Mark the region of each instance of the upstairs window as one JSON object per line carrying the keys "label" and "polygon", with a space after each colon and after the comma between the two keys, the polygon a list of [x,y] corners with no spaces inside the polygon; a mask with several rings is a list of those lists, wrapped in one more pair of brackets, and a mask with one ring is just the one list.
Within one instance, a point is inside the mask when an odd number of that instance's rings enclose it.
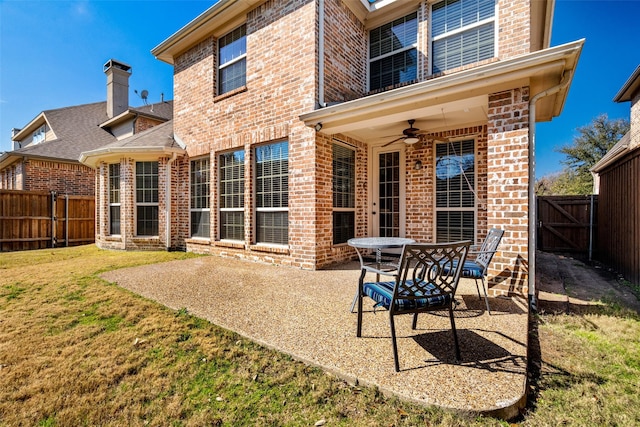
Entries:
{"label": "upstairs window", "polygon": [[190,185],[190,197],[191,201],[190,206],[191,237],[210,238],[210,183],[209,158],[191,160]]}
{"label": "upstairs window", "polygon": [[32,136],[32,142],[33,144],[37,144],[44,141],[45,140],[46,132],[46,125],[43,125],[40,127],[35,131],[34,132]]}
{"label": "upstairs window", "polygon": [[417,18],[417,12],[413,13],[371,30],[369,34],[369,90],[376,90],[417,79],[417,35],[418,31]]}
{"label": "upstairs window", "polygon": [[276,143],[257,147],[255,150],[256,168],[256,209],[257,243],[266,243],[284,245],[288,245],[288,198],[289,194],[288,175],[288,140]]}
{"label": "upstairs window", "polygon": [[437,73],[495,57],[495,0],[445,0],[432,5],[432,21],[431,25],[432,49],[432,73]]}
{"label": "upstairs window", "polygon": [[339,144],[333,144],[333,244],[337,244],[346,243],[348,239],[353,238],[355,233],[355,150]]}
{"label": "upstairs window", "polygon": [[242,25],[219,39],[219,55],[218,94],[220,95],[241,87],[246,84],[246,25]]}

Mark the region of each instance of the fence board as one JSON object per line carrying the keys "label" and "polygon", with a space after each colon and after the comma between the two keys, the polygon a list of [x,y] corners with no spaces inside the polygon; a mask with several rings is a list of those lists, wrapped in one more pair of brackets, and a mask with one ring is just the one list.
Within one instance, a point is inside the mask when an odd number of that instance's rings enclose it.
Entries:
{"label": "fence board", "polygon": [[[69,246],[94,242],[95,238],[95,202],[93,197],[59,195],[52,200],[52,194],[47,192],[36,192],[12,190],[0,190],[0,251],[10,251],[40,249],[58,246]],[[68,201],[68,210],[64,208]]]}

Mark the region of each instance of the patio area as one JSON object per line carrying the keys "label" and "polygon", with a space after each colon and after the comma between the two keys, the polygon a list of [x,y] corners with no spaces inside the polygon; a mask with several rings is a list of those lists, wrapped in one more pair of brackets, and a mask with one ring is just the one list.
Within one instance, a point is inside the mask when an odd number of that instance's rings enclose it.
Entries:
{"label": "patio area", "polygon": [[350,382],[378,387],[383,392],[419,403],[472,411],[505,418],[514,417],[525,403],[527,367],[527,304],[524,298],[490,298],[492,314],[488,314],[472,280],[461,280],[456,298],[461,302],[455,313],[462,358],[460,365],[454,362],[453,342],[447,311],[420,315],[417,330],[411,330],[411,316],[400,316],[396,322],[401,372],[395,373],[387,311],[378,309],[374,314],[372,300],[364,299],[363,337],[356,338],[356,314],[349,311],[360,271],[358,262],[342,264],[320,271],[307,271],[227,258],[208,256],[181,261],[117,270],[101,275],[104,279],[174,309],[186,308],[188,312],[268,347],[276,349],[306,363],[318,366]]}

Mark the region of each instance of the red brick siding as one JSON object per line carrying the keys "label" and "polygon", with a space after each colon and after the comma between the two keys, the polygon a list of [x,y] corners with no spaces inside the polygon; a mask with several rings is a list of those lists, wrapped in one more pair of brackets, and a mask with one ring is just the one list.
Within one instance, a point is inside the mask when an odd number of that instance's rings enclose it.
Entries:
{"label": "red brick siding", "polygon": [[23,190],[34,191],[55,191],[61,194],[93,196],[94,194],[95,178],[93,169],[78,163],[65,163],[49,161],[44,161],[31,159],[23,163],[24,173]]}
{"label": "red brick siding", "polygon": [[528,118],[529,87],[524,87],[493,94],[489,98],[488,121],[487,206],[488,227],[499,227],[505,231],[499,250],[490,266],[489,277],[497,277],[492,289],[493,293],[527,293],[528,225],[528,193],[529,175],[528,158],[529,138]]}
{"label": "red brick siding", "polygon": [[138,117],[135,121],[135,126],[134,133],[136,134],[160,124],[165,123],[162,121],[142,116],[138,116]]}

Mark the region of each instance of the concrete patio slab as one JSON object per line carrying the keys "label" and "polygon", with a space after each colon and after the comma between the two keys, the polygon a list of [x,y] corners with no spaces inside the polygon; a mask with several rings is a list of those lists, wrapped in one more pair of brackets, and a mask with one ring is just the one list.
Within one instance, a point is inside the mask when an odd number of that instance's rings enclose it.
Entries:
{"label": "concrete patio slab", "polygon": [[402,316],[396,321],[401,372],[395,373],[387,311],[378,309],[374,314],[371,300],[365,299],[362,338],[356,338],[356,314],[348,312],[359,276],[359,264],[354,262],[319,271],[308,271],[219,257],[210,256],[109,272],[102,275],[104,279],[174,309],[186,308],[190,313],[266,346],[288,354],[306,363],[318,366],[350,382],[375,386],[383,392],[420,403],[508,418],[515,416],[526,402],[528,310],[526,300],[518,298],[490,298],[492,314],[486,313],[483,300],[479,300],[474,282],[462,279],[457,295],[460,305],[455,314],[461,349],[462,363],[454,363],[453,345],[448,314],[443,311],[420,315],[417,331],[410,328],[411,316]]}

